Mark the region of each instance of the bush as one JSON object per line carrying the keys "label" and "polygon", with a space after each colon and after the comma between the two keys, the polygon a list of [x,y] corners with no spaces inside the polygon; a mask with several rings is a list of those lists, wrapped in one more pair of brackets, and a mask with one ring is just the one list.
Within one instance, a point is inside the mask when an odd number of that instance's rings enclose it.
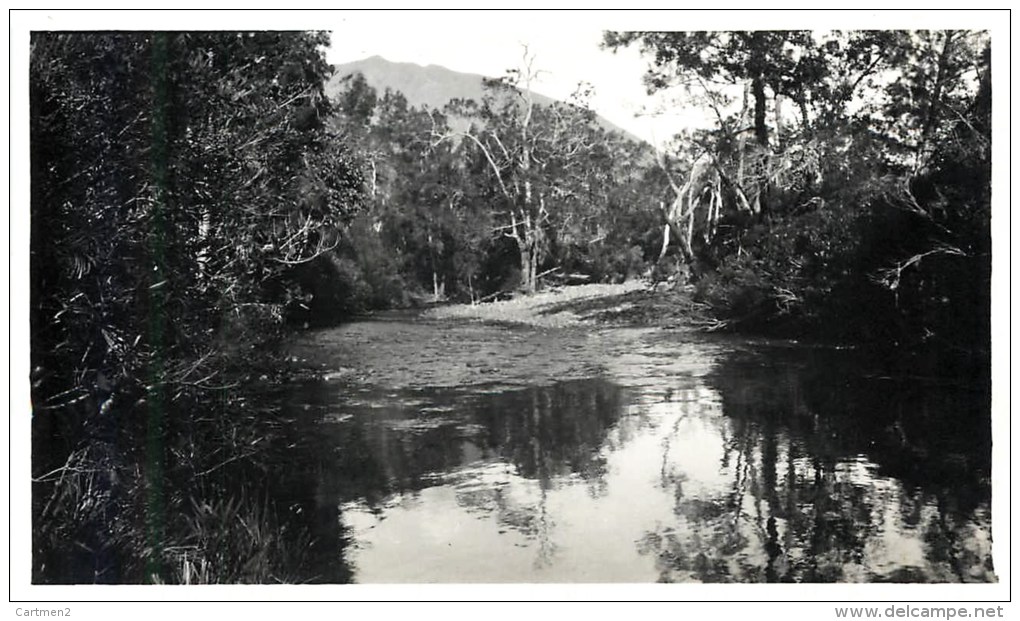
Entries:
{"label": "bush", "polygon": [[710,305],[718,317],[734,327],[778,333],[823,335],[828,329],[825,324],[830,320],[842,321],[847,318],[825,317],[827,310],[839,307],[832,304],[840,286],[852,277],[850,266],[856,251],[855,213],[839,205],[823,205],[807,213],[772,218],[772,222],[749,225],[732,243],[737,250],[723,255],[714,271],[707,271],[696,283],[695,298]]}

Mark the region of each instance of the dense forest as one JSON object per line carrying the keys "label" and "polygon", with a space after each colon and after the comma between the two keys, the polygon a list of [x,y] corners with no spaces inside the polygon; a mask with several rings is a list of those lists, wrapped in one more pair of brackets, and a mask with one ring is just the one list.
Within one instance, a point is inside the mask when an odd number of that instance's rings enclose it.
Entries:
{"label": "dense forest", "polygon": [[967,31],[755,32],[606,32],[606,51],[637,45],[650,61],[644,84],[712,115],[713,126],[684,132],[660,150],[602,127],[588,104],[591,93],[583,83],[569,102],[538,103],[531,89],[541,57],[487,83],[482,100],[457,100],[440,109],[412,106],[400,92],[377,92],[355,74],[333,101],[324,96],[326,33],[34,33],[31,43],[31,322],[34,582],[264,582],[300,580],[304,555],[329,555],[331,542],[307,541],[301,520],[328,519],[278,506],[264,487],[261,447],[273,441],[280,425],[257,397],[291,373],[276,347],[290,331],[339,322],[367,311],[451,302],[476,303],[568,284],[639,279],[662,282],[713,316],[710,328],[856,345],[887,352],[896,371],[990,381],[991,171],[991,59],[988,33]]}
{"label": "dense forest", "polygon": [[[469,301],[564,282],[611,281],[637,277],[666,278],[712,309],[716,328],[985,356],[989,338],[990,232],[990,59],[987,35],[975,32],[751,33],[630,33],[605,33],[605,48],[638,45],[652,61],[644,80],[650,90],[677,92],[680,105],[705,109],[716,119],[714,126],[677,135],[662,152],[599,127],[587,106],[583,84],[572,102],[548,106],[535,104],[529,92],[534,69],[528,65],[491,84],[483,102],[454,102],[442,110],[408,108],[399,92],[376,93],[355,74],[339,99],[335,127],[359,153],[368,194],[354,234],[332,262],[337,275],[318,285],[345,289],[331,292],[321,320],[332,321],[343,303],[352,311],[441,300]],[[663,245],[663,224],[669,223],[669,246]]]}

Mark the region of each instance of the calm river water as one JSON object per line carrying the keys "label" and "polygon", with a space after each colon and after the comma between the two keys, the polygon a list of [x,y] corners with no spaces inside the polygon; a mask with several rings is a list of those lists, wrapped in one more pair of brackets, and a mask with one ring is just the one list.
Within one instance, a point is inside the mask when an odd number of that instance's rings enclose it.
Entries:
{"label": "calm river water", "polygon": [[295,384],[286,394],[294,441],[303,457],[280,473],[280,492],[313,509],[317,539],[335,542],[316,573],[317,580],[373,583],[490,582],[726,582],[995,581],[991,559],[989,395],[971,387],[887,378],[854,352],[702,336],[656,329],[604,328],[546,330],[399,318],[355,323],[307,335],[292,354],[326,373],[326,380]]}

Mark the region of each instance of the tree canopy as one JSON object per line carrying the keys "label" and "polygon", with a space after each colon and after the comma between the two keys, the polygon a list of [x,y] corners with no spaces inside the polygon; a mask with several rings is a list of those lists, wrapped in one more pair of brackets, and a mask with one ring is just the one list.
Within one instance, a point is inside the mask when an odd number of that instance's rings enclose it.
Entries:
{"label": "tree canopy", "polygon": [[[990,258],[988,165],[989,159],[990,59],[988,34],[976,31],[861,31],[841,32],[606,32],[603,46],[612,49],[637,44],[651,61],[645,79],[650,90],[680,88],[691,104],[712,110],[716,126],[677,138],[675,152],[691,161],[700,155],[710,158],[725,185],[724,235],[705,239],[696,256],[708,266],[698,291],[732,322],[745,325],[780,322],[802,332],[806,323],[850,339],[881,337],[897,343],[944,339],[959,348],[986,352]],[[978,323],[962,342],[941,311],[966,308],[966,316]],[[855,317],[845,309],[862,306],[884,309],[876,314]],[[795,113],[783,108],[784,99],[796,104]],[[952,175],[951,170],[971,170],[967,177]]]}

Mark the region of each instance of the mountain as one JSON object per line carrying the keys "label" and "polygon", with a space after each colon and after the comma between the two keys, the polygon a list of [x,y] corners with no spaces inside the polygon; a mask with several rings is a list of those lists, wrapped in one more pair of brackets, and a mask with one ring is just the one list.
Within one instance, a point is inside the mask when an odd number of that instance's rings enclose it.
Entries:
{"label": "mountain", "polygon": [[[401,92],[412,106],[426,105],[432,108],[442,108],[446,103],[455,98],[481,100],[484,92],[483,81],[487,76],[458,72],[436,65],[423,66],[413,63],[388,61],[379,55],[361,60],[334,66],[334,73],[325,86],[326,95],[331,98],[341,91],[346,77],[361,72],[367,83],[381,95],[387,88]],[[605,129],[616,132],[633,141],[641,143],[640,139],[600,116],[596,116],[599,123]],[[549,106],[557,100],[534,92],[535,103]]]}

